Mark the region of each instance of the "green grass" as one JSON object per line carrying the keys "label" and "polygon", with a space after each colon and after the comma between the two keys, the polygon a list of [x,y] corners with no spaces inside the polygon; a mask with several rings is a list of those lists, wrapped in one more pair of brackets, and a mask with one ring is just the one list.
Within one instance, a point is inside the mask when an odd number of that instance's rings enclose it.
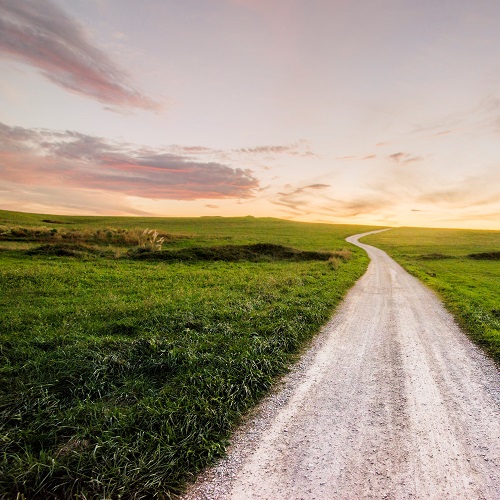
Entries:
{"label": "green grass", "polygon": [[[181,491],[186,480],[223,453],[229,435],[241,416],[260,399],[330,316],[335,307],[368,264],[364,252],[345,243],[345,236],[373,229],[369,227],[295,223],[272,219],[237,218],[151,219],[47,216],[0,211],[0,498],[15,498],[18,493],[28,498],[166,498]],[[137,236],[151,227],[168,236],[160,252],[149,252],[149,259],[137,259]],[[217,253],[231,257],[217,261]],[[57,254],[60,247],[69,251]]]}
{"label": "green grass", "polygon": [[399,228],[363,238],[363,242],[369,243],[385,250],[406,269],[436,291],[464,329],[476,343],[480,345],[498,362],[500,361],[500,263],[498,259],[500,248],[500,231],[458,230],[452,229]]}

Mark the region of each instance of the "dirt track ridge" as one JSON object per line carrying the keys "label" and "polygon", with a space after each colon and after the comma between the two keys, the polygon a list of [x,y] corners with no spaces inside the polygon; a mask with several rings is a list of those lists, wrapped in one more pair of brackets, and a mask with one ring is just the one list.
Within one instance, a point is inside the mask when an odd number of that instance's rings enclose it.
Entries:
{"label": "dirt track ridge", "polygon": [[371,258],[367,272],[350,291],[332,319],[277,390],[260,405],[236,434],[226,458],[205,473],[186,495],[185,499],[358,499],[363,498],[500,499],[500,376],[494,364],[468,340],[434,294],[403,269],[383,251],[357,241],[365,234],[350,237],[346,240],[365,249]]}

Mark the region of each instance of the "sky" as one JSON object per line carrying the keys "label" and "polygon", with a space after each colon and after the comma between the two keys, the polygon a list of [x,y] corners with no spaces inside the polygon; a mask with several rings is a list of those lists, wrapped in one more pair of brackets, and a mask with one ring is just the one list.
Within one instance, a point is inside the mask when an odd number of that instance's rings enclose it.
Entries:
{"label": "sky", "polygon": [[0,0],[0,208],[35,213],[155,216],[241,216],[272,217],[311,222],[500,229],[500,1],[494,0],[143,0]]}

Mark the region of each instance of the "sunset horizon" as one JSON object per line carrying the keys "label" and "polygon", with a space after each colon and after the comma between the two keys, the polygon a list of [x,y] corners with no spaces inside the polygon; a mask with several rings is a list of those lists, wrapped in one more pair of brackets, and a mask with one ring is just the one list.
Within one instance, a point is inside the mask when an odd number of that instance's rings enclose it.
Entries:
{"label": "sunset horizon", "polygon": [[183,3],[155,0],[144,6],[128,0],[26,1],[0,0],[0,176],[0,209],[41,214],[156,217],[253,216],[319,223],[500,230],[500,164],[498,143],[500,132],[500,68],[497,62],[499,3],[488,0],[473,4],[461,1],[450,5],[396,0],[354,5],[341,1],[229,0]]}
{"label": "sunset horizon", "polygon": [[267,498],[500,498],[500,424],[498,409],[500,349],[500,0],[362,0],[0,0],[0,352],[2,356],[0,407],[0,498],[177,498],[181,500]]}

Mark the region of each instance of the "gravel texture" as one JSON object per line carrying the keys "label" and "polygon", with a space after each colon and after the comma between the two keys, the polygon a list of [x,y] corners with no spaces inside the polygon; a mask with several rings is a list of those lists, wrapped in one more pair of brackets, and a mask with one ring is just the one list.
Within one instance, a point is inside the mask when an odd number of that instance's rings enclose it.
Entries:
{"label": "gravel texture", "polygon": [[500,499],[500,375],[494,364],[467,339],[433,293],[405,271],[381,250],[358,242],[366,234],[349,237],[348,241],[365,249],[371,258],[368,270],[352,289],[334,316],[301,359],[270,396],[252,412],[234,436],[227,456],[215,467],[204,472],[183,499],[355,499],[366,498],[389,499],[422,498],[429,499]]}

